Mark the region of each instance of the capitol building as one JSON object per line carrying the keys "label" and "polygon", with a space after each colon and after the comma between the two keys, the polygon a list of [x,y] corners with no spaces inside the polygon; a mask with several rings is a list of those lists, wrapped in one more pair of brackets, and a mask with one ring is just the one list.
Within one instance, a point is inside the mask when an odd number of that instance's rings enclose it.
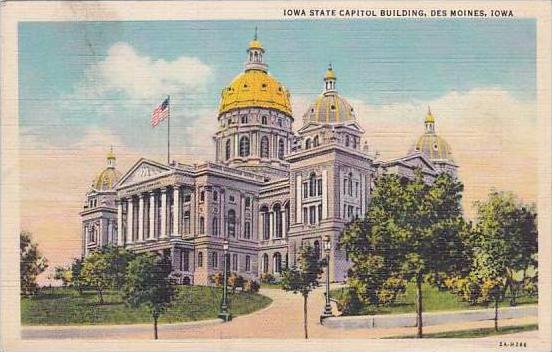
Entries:
{"label": "capitol building", "polygon": [[196,165],[174,162],[166,164],[141,157],[128,171],[120,172],[116,166],[116,157],[111,150],[107,157],[107,167],[94,179],[81,212],[83,256],[107,244],[122,246],[136,252],[160,252],[171,256],[174,271],[184,284],[208,284],[209,275],[223,270],[223,241],[229,241],[229,270],[250,279],[258,279],[264,272],[278,276],[285,267],[297,264],[299,248],[309,242],[322,256],[324,241],[331,242],[329,268],[331,281],[344,281],[349,265],[347,253],[338,246],[340,233],[350,220],[363,215],[369,205],[376,178],[384,173],[394,173],[410,179],[419,168],[429,181],[441,172],[456,173],[457,166],[452,159],[450,146],[436,133],[434,116],[429,110],[425,118],[425,132],[417,139],[413,135],[413,146],[401,158],[383,161],[370,151],[363,136],[365,132],[357,121],[355,108],[338,92],[337,74],[330,65],[323,77],[321,93],[302,114],[302,126],[296,131],[291,128],[297,115],[292,112],[289,90],[268,72],[263,45],[256,38],[249,43],[244,70],[222,90],[217,122],[218,128],[213,137],[216,156],[214,161]]}

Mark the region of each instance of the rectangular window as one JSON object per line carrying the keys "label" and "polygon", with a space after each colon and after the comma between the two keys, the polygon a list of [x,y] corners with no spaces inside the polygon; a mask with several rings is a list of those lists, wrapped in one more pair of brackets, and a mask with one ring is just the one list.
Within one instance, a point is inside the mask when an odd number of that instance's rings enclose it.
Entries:
{"label": "rectangular window", "polygon": [[311,225],[316,223],[316,218],[315,220],[316,214],[316,208],[315,206],[311,206],[310,208],[309,206],[309,213],[310,217],[309,218],[309,222]]}
{"label": "rectangular window", "polygon": [[346,184],[347,186],[347,178],[344,178],[343,183],[343,194],[346,194],[347,189]]}
{"label": "rectangular window", "polygon": [[189,271],[189,251],[185,250],[181,252],[181,270],[186,272]]}
{"label": "rectangular window", "polygon": [[321,221],[322,217],[322,206],[320,203],[317,208],[318,210],[318,224]]}
{"label": "rectangular window", "polygon": [[192,195],[188,194],[184,196],[184,203],[189,203],[191,200],[191,196]]}
{"label": "rectangular window", "polygon": [[250,208],[251,206],[251,196],[250,198],[249,196],[245,198],[245,206],[246,208]]}
{"label": "rectangular window", "polygon": [[218,268],[218,253],[216,252],[212,252],[211,262],[212,260],[211,264],[213,268]]}
{"label": "rectangular window", "polygon": [[318,191],[317,193],[319,197],[320,196],[322,195],[322,179],[318,179],[317,181],[317,185]]}
{"label": "rectangular window", "polygon": [[244,238],[246,239],[250,239],[251,237],[251,225],[249,221],[246,221],[244,225]]}
{"label": "rectangular window", "polygon": [[308,196],[308,183],[306,182],[304,183],[303,184],[303,198],[307,198]]}
{"label": "rectangular window", "polygon": [[246,272],[250,272],[251,270],[251,260],[249,255],[246,255],[245,258],[245,270]]}
{"label": "rectangular window", "polygon": [[359,195],[359,183],[357,180],[355,183],[355,197],[358,197]]}
{"label": "rectangular window", "polygon": [[200,202],[204,202],[205,198],[205,191],[201,191],[200,194]]}
{"label": "rectangular window", "polygon": [[309,208],[305,207],[303,209],[303,223],[306,224],[308,223],[308,209]]}
{"label": "rectangular window", "polygon": [[351,219],[353,216],[353,206],[348,206],[348,212],[347,214],[349,219]]}
{"label": "rectangular window", "polygon": [[232,271],[237,272],[238,270],[238,254],[232,254]]}
{"label": "rectangular window", "polygon": [[229,196],[229,201],[232,202],[236,201],[235,200],[235,197],[232,195]]}
{"label": "rectangular window", "polygon": [[204,253],[200,252],[198,254],[198,267],[203,267],[203,254]]}

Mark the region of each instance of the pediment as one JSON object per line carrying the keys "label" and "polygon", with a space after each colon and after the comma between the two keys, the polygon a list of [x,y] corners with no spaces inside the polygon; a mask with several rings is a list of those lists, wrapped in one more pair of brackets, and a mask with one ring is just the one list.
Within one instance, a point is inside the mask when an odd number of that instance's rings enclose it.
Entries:
{"label": "pediment", "polygon": [[121,179],[117,187],[121,187],[126,185],[138,183],[143,181],[157,177],[161,174],[166,173],[171,171],[171,169],[165,165],[150,160],[144,159],[140,159]]}
{"label": "pediment", "polygon": [[419,168],[424,172],[428,172],[433,173],[437,171],[434,165],[425,155],[418,153],[414,153],[401,158],[396,159],[385,162],[385,167],[389,167],[399,165],[401,165],[410,169],[414,169]]}

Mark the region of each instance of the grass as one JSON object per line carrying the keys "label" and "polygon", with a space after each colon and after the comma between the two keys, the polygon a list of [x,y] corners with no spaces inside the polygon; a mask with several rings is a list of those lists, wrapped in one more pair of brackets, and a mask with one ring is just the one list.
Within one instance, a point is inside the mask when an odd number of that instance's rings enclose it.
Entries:
{"label": "grass", "polygon": [[[132,308],[126,306],[119,294],[113,291],[104,294],[105,305],[98,305],[98,297],[95,291],[86,291],[81,295],[75,290],[71,288],[45,288],[33,297],[21,299],[21,316],[23,325],[78,325],[151,323],[152,319],[146,307]],[[222,295],[222,289],[218,288],[201,286],[179,286],[174,304],[160,318],[160,323],[169,323],[204,320],[216,318],[218,313]],[[229,293],[230,312],[235,316],[247,314],[265,307],[273,301],[269,298],[259,294],[243,293]]]}
{"label": "grass", "polygon": [[280,283],[261,283],[260,286],[261,288],[270,289],[281,289],[282,287]]}
{"label": "grass", "polygon": [[[515,326],[499,327],[499,330],[497,331],[493,328],[484,328],[465,330],[443,332],[424,334],[424,338],[475,338],[509,334],[528,331],[533,331],[538,329],[538,324],[530,324],[528,325],[521,325]],[[408,335],[389,337],[385,339],[416,338],[416,335],[412,334],[413,335]]]}
{"label": "grass", "polygon": [[[470,305],[466,302],[462,301],[458,296],[446,291],[440,291],[436,288],[425,283],[422,288],[423,308],[423,312],[457,310],[481,309],[488,307],[480,305]],[[364,305],[356,315],[394,314],[409,313],[414,313],[416,296],[415,287],[414,283],[408,283],[405,295],[400,298],[393,305],[387,306]],[[537,297],[520,297],[516,300],[518,305],[533,304],[537,304]],[[331,298],[339,299],[343,293],[343,289],[335,289],[330,292]],[[504,307],[509,306],[509,301],[504,301],[499,304],[500,307]]]}

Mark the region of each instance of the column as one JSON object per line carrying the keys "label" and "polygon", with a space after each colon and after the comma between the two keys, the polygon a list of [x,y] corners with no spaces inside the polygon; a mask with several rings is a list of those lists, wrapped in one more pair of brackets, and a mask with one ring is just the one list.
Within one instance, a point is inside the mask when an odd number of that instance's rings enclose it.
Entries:
{"label": "column", "polygon": [[262,229],[263,223],[263,219],[264,213],[259,211],[258,214],[258,216],[259,220],[257,224],[258,230],[257,235],[258,233],[257,240],[261,240],[264,239],[263,234],[263,227]]}
{"label": "column", "polygon": [[150,192],[149,205],[149,227],[148,240],[155,240],[155,194],[152,190],[152,192]]}
{"label": "column", "polygon": [[88,255],[88,251],[89,235],[89,229],[87,225],[85,225],[84,228],[84,254],[85,256]]}
{"label": "column", "polygon": [[180,210],[180,190],[178,186],[175,186],[173,192],[173,226],[172,224],[173,234],[177,235],[181,233],[179,230],[180,216],[181,211]]}
{"label": "column", "polygon": [[287,236],[286,230],[287,224],[287,219],[285,207],[284,206],[281,215],[282,213],[282,237],[284,240]]}
{"label": "column", "polygon": [[269,237],[271,240],[274,236],[274,228],[275,224],[274,217],[274,213],[271,209],[271,211],[269,211]]}
{"label": "column", "polygon": [[167,221],[167,190],[168,189],[165,188],[161,189],[161,204],[160,219],[161,221],[160,238],[167,238],[166,227]]}
{"label": "column", "polygon": [[322,174],[322,219],[325,219],[329,217],[328,206],[328,171],[323,169]]}
{"label": "column", "polygon": [[245,217],[246,219],[245,212],[245,196],[244,194],[240,194],[240,229],[239,233],[237,233],[238,236],[236,237],[240,238],[244,235],[243,234],[245,227]]}
{"label": "column", "polygon": [[139,197],[138,218],[138,242],[143,242],[144,240],[144,198],[143,194],[140,194]]}
{"label": "column", "polygon": [[297,175],[296,180],[296,219],[295,223],[301,223],[303,222],[302,217],[302,179],[301,175]]}
{"label": "column", "polygon": [[133,215],[134,210],[133,207],[133,200],[131,197],[128,201],[127,220],[127,230],[126,243],[129,244],[133,242],[134,226],[133,227],[134,222]]}
{"label": "column", "polygon": [[118,201],[118,208],[117,229],[117,245],[120,246],[124,246],[123,229],[123,199],[122,199]]}

